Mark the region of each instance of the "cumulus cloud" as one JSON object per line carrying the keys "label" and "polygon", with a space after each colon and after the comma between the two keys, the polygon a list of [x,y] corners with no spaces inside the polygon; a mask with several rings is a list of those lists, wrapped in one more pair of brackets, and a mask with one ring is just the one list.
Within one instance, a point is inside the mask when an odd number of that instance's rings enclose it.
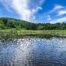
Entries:
{"label": "cumulus cloud", "polygon": [[56,19],[51,21],[50,23],[59,23],[66,22],[66,17],[61,17],[63,18]]}
{"label": "cumulus cloud", "polygon": [[34,14],[43,8],[41,6],[44,0],[0,0],[0,4],[1,3],[5,6],[8,11],[13,11],[13,10],[19,15],[21,19],[28,21],[30,21],[33,16],[34,20],[35,18]]}

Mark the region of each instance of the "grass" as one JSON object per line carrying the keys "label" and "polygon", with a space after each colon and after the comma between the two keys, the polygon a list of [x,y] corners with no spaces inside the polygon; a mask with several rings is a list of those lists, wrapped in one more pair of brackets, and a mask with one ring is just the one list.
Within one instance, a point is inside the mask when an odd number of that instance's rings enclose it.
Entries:
{"label": "grass", "polygon": [[1,32],[5,33],[16,32],[19,34],[51,34],[62,35],[66,35],[66,30],[23,30],[19,29],[21,30],[11,29],[6,29],[4,30],[0,30],[0,34]]}
{"label": "grass", "polygon": [[27,35],[25,36],[30,35],[38,35],[36,36],[41,35],[39,36],[45,35],[43,36],[48,35],[58,35],[56,36],[61,35],[66,35],[66,30],[25,30],[19,29],[21,30],[11,29],[6,29],[4,30],[0,30],[0,38],[8,38],[12,37],[10,38],[15,37],[21,36],[20,37]]}
{"label": "grass", "polygon": [[26,34],[48,34],[61,35],[66,35],[66,30],[21,30],[17,32],[20,33],[20,32]]}

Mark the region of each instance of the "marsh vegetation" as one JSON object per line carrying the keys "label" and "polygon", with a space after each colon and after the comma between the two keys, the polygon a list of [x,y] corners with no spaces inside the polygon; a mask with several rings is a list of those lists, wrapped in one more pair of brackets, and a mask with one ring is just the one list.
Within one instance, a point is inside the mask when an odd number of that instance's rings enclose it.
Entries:
{"label": "marsh vegetation", "polygon": [[14,38],[26,36],[34,36],[47,37],[54,37],[52,36],[60,37],[58,36],[62,37],[60,36],[64,37],[66,34],[66,23],[58,23],[54,24],[46,23],[40,23],[36,24],[38,23],[33,23],[24,21],[11,18],[0,18],[0,38],[9,38],[13,37]]}

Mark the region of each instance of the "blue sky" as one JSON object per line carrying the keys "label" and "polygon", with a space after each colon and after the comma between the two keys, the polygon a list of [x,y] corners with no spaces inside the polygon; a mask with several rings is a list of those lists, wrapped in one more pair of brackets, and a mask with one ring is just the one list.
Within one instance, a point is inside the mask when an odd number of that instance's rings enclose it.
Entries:
{"label": "blue sky", "polygon": [[53,23],[61,22],[59,23],[66,22],[66,0],[0,0],[0,17],[7,17],[19,19],[33,22],[40,23],[38,22],[43,23],[48,23],[46,22]]}

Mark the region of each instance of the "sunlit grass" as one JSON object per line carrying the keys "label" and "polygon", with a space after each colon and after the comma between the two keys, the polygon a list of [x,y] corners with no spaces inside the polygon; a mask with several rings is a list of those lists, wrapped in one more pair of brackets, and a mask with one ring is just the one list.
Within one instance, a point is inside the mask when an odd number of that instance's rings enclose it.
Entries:
{"label": "sunlit grass", "polygon": [[66,35],[66,30],[28,30],[18,29],[20,30],[14,29],[6,29],[4,30],[0,30],[0,38],[2,38],[6,37],[7,38],[12,37],[16,37],[21,36],[19,37],[26,35],[26,36],[29,35],[29,36],[32,35]]}
{"label": "sunlit grass", "polygon": [[13,32],[17,32],[18,34],[22,33],[20,34],[57,34],[62,35],[66,35],[66,30],[23,30],[19,29],[21,30],[11,29],[7,29],[3,30],[0,30],[0,32],[5,32],[3,33],[10,32],[8,33]]}

